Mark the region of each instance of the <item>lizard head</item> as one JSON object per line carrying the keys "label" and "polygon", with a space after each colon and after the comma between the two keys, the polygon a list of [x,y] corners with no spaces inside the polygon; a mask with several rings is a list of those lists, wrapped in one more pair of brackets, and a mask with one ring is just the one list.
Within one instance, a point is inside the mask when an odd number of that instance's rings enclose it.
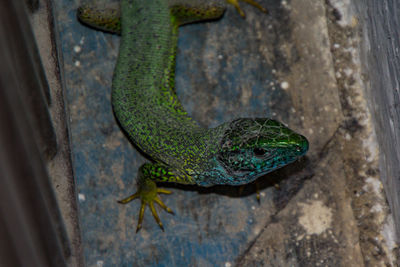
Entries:
{"label": "lizard head", "polygon": [[225,131],[221,141],[219,150],[214,158],[214,169],[219,175],[219,179],[213,182],[223,184],[238,185],[245,184],[253,181],[259,177],[293,162],[306,153],[309,145],[307,139],[303,136],[293,131],[277,121],[264,118],[259,118],[253,119],[245,118],[235,120],[229,123]]}

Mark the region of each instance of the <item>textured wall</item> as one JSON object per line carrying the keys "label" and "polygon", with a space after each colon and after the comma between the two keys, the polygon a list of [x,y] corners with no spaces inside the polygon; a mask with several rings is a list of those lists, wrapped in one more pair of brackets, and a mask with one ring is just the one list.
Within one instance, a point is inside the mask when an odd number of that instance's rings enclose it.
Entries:
{"label": "textured wall", "polygon": [[400,2],[396,0],[384,0],[380,1],[369,0],[365,1],[354,1],[360,19],[363,26],[363,42],[361,43],[362,61],[365,73],[367,77],[368,100],[372,110],[375,122],[377,135],[381,149],[381,176],[390,206],[394,215],[397,232],[400,233],[400,123]]}

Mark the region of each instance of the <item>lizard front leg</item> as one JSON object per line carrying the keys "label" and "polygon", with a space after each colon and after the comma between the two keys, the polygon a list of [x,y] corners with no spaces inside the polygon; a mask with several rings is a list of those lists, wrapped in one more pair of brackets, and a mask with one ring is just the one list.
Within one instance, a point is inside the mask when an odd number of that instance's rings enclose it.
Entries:
{"label": "lizard front leg", "polygon": [[175,174],[166,166],[162,164],[158,163],[150,164],[152,163],[145,163],[139,168],[138,175],[138,188],[137,192],[126,198],[119,201],[118,202],[122,204],[126,204],[137,198],[141,199],[141,204],[136,232],[138,232],[141,228],[145,210],[146,206],[149,206],[154,218],[162,230],[164,231],[163,225],[160,219],[154,206],[154,202],[161,206],[163,209],[172,214],[174,214],[172,210],[165,205],[159,197],[159,194],[171,194],[172,192],[168,190],[162,189],[157,187],[156,183],[157,181],[168,182],[191,183],[188,179],[186,182],[187,177],[180,177]]}

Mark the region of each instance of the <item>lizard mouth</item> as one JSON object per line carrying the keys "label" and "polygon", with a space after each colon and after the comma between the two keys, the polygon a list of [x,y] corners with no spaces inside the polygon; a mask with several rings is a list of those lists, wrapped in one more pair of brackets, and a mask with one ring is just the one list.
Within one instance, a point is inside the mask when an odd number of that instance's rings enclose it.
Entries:
{"label": "lizard mouth", "polygon": [[236,152],[224,153],[217,158],[220,165],[225,171],[230,182],[228,183],[237,185],[249,183],[264,175],[287,165],[295,161],[303,154],[303,150],[297,153],[282,152],[282,149],[273,149],[273,150],[266,152],[261,155],[261,151],[257,151],[258,155],[254,155],[245,157]]}

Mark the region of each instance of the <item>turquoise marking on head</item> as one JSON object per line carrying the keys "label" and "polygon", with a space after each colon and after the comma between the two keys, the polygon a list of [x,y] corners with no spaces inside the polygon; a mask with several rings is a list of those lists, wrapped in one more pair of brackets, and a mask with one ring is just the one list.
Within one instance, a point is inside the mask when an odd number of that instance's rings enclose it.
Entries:
{"label": "turquoise marking on head", "polygon": [[293,162],[306,153],[309,145],[307,139],[303,136],[292,131],[281,123],[274,120],[264,118],[252,119],[245,118],[232,121],[225,132],[220,145],[220,149],[212,159],[212,168],[206,171],[203,177],[199,178],[199,184],[205,186],[216,184],[220,184],[239,185],[248,183],[253,181],[259,177]]}

